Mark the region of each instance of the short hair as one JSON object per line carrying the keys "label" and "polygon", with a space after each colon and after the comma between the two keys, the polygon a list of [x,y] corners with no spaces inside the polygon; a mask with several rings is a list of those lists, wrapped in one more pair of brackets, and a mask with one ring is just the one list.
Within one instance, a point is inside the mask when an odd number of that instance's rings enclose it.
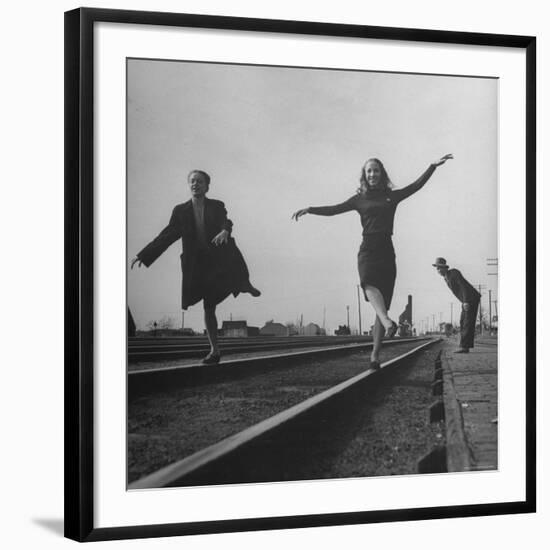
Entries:
{"label": "short hair", "polygon": [[358,191],[360,194],[364,189],[368,189],[369,187],[367,180],[365,171],[365,167],[368,162],[375,162],[379,165],[381,172],[382,183],[387,191],[393,188],[393,184],[382,162],[377,158],[368,158],[363,165],[360,176],[360,187]]}
{"label": "short hair", "polygon": [[188,178],[188,182],[192,174],[197,173],[202,175],[205,179],[208,186],[210,185],[210,179],[211,181],[210,175],[206,172],[202,170],[196,169],[189,171]]}

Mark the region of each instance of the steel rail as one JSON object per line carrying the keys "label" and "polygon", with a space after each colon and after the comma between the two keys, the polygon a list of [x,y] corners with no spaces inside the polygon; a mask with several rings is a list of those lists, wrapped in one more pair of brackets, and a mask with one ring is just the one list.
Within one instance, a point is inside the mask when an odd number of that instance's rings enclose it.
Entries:
{"label": "steel rail", "polygon": [[[328,403],[365,380],[378,371],[370,369],[363,372],[271,417],[256,424],[238,433],[228,437],[191,455],[162,468],[128,485],[128,490],[134,490],[165,487],[174,487],[181,483],[183,479],[197,473],[199,471],[227,458],[231,454],[241,450],[260,438],[283,426],[287,427],[299,418],[315,409]],[[433,339],[401,355],[391,359],[382,364],[380,368],[386,368],[401,362],[423,349],[440,340]]]}
{"label": "steel rail", "polygon": [[[219,336],[217,340],[221,343],[250,342],[259,343],[279,342],[304,341],[372,341],[372,337],[364,335],[333,336],[329,335],[307,336],[302,335],[282,336],[276,336],[255,336],[239,337]],[[152,347],[165,345],[169,346],[174,345],[186,345],[190,344],[195,345],[208,343],[208,338],[204,335],[191,337],[160,337],[156,338],[152,337],[143,338],[137,337],[128,337],[128,347]]]}
{"label": "steel rail", "polygon": [[[198,385],[222,378],[230,378],[258,372],[263,368],[273,368],[279,366],[286,366],[291,362],[328,354],[332,355],[351,352],[372,347],[372,341],[358,344],[353,344],[325,347],[318,349],[308,349],[277,354],[236,359],[229,359],[216,365],[204,365],[199,363],[134,370],[129,370],[127,374],[127,386],[128,396],[130,400],[162,390],[167,387],[173,388],[179,385]],[[391,346],[405,343],[425,340],[425,338],[413,338],[409,339],[389,340],[383,342],[383,346]]]}
{"label": "steel rail", "polygon": [[[289,349],[303,347],[309,347],[333,345],[347,345],[351,343],[370,344],[372,340],[361,339],[335,340],[319,339],[296,340],[275,341],[265,341],[257,342],[246,341],[230,342],[226,341],[220,344],[220,348],[222,352],[233,352],[266,351],[277,349]],[[192,358],[199,357],[209,350],[209,345],[206,341],[202,343],[176,344],[151,345],[146,347],[140,346],[132,346],[128,348],[128,357],[131,362],[159,360],[173,358]]]}

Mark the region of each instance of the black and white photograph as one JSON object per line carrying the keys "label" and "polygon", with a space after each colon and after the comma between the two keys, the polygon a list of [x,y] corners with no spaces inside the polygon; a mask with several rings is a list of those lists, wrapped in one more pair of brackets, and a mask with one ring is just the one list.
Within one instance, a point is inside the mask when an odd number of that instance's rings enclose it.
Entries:
{"label": "black and white photograph", "polygon": [[437,74],[208,62],[185,59],[127,58],[126,67],[127,490],[398,476],[465,474],[499,470],[499,207],[499,80],[491,75]]}
{"label": "black and white photograph", "polygon": [[545,288],[550,199],[544,184],[548,175],[550,22],[542,2],[527,0],[518,5],[472,0],[443,4],[434,0],[308,2],[297,0],[94,0],[88,8],[69,0],[55,2],[7,3],[3,37],[2,336],[2,539],[5,549],[60,550],[100,541],[101,549],[140,548],[200,550],[363,549],[454,550],[546,548],[550,515],[550,476],[543,475],[550,453],[546,331],[550,294]]}

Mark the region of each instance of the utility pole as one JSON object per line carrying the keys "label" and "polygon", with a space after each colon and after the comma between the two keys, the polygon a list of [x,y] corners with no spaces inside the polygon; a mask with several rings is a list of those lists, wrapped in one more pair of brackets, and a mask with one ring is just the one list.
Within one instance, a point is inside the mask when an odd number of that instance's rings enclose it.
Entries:
{"label": "utility pole", "polygon": [[324,307],[323,310],[323,329],[325,332],[326,328],[325,326],[326,318],[326,307]]}
{"label": "utility pole", "polygon": [[350,332],[351,335],[350,327],[349,318],[349,307],[351,306],[347,305],[346,307],[347,311],[347,325],[348,329]]}
{"label": "utility pole", "polygon": [[363,335],[362,334],[361,312],[360,292],[360,285],[357,285],[357,292],[358,306],[358,310],[359,330],[359,336]]}
{"label": "utility pole", "polygon": [[450,304],[451,308],[451,316],[450,320],[451,326],[455,326],[453,324],[453,305],[455,305],[451,302]]}
{"label": "utility pole", "polygon": [[487,266],[496,268],[494,273],[489,273],[487,275],[498,276],[498,258],[488,258],[487,261]]}
{"label": "utility pole", "polygon": [[492,331],[493,333],[493,315],[491,307],[491,289],[489,289],[489,333],[490,335]]}
{"label": "utility pole", "polygon": [[[480,335],[483,335],[483,331],[482,312],[482,301],[480,298],[479,307],[479,311],[480,331]],[[482,285],[478,285],[480,297],[482,294]]]}
{"label": "utility pole", "polygon": [[[487,258],[487,266],[491,268],[493,272],[489,272],[488,275],[492,276],[496,276],[498,279],[498,258]],[[492,303],[491,290],[489,290],[489,328],[492,333]],[[498,320],[498,313],[496,310],[496,300],[495,303],[495,313]]]}
{"label": "utility pole", "polygon": [[184,310],[182,310],[182,331],[183,333],[184,325]]}
{"label": "utility pole", "polygon": [[432,314],[432,331],[435,332],[436,332],[435,321],[435,314]]}

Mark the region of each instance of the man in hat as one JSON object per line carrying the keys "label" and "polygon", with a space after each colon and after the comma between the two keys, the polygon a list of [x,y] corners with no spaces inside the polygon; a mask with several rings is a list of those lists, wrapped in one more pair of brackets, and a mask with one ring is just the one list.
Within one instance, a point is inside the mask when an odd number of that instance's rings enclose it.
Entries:
{"label": "man in hat", "polygon": [[443,276],[447,284],[453,293],[462,304],[462,309],[460,321],[461,334],[460,347],[454,353],[468,353],[470,348],[474,348],[474,337],[477,314],[481,296],[479,292],[464,278],[459,270],[450,268],[444,258],[438,257],[433,265],[441,276]]}

